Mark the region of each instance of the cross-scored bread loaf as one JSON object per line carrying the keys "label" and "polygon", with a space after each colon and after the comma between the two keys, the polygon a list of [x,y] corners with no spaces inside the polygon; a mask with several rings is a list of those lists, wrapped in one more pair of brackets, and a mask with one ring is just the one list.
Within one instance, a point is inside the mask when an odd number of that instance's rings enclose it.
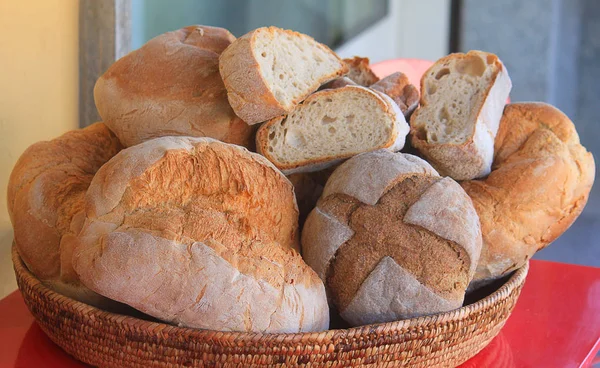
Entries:
{"label": "cross-scored bread loaf", "polygon": [[291,183],[264,158],[241,147],[222,143],[208,138],[165,137],[149,141],[122,151],[97,172],[86,195],[86,217],[73,258],[74,266],[84,284],[101,294],[168,322],[193,327],[227,331],[281,332],[320,331],[328,328],[329,316],[324,287],[321,281],[295,250],[298,212]]}
{"label": "cross-scored bread loaf", "polygon": [[421,78],[421,95],[420,106],[411,117],[411,144],[443,175],[447,175],[457,180],[467,180],[486,176],[490,171],[494,153],[494,141],[504,106],[511,88],[511,82],[505,67],[495,55],[480,51],[471,51],[466,54],[451,54],[437,61]]}
{"label": "cross-scored bread loaf", "polygon": [[480,218],[483,236],[482,253],[473,282],[475,286],[500,277],[524,265],[535,253],[559,237],[575,220],[585,206],[595,175],[594,157],[580,143],[575,127],[568,117],[554,107],[543,103],[514,103],[506,106],[495,143],[495,157],[491,174],[483,180],[466,181],[461,184],[471,198]]}
{"label": "cross-scored bread loaf", "polygon": [[369,66],[370,62],[369,58],[356,56],[352,58],[343,59],[344,63],[348,66],[349,71],[347,77],[359,85],[366,87],[368,87],[375,83],[379,81],[379,76],[378,78]]}
{"label": "cross-scored bread loaf", "polygon": [[359,325],[392,321],[451,310],[461,307],[466,289],[475,271],[481,248],[481,235],[478,217],[469,198],[459,184],[449,178],[443,178],[426,162],[416,156],[379,150],[356,156],[339,166],[330,177],[316,208],[309,215],[302,232],[302,250],[306,261],[324,281],[330,299],[346,321],[353,325]]}
{"label": "cross-scored bread loaf", "polygon": [[411,84],[407,76],[400,72],[396,72],[382,79],[370,86],[370,88],[386,94],[395,101],[406,118],[408,120],[417,107],[419,102],[419,93],[416,87]]}
{"label": "cross-scored bread loaf", "polygon": [[263,27],[252,31],[233,42],[220,56],[219,66],[221,75],[227,89],[229,102],[236,114],[249,124],[256,124],[290,112],[295,106],[323,84],[347,73],[348,69],[342,60],[326,46],[317,42],[309,36],[295,32],[274,27]]}
{"label": "cross-scored bread loaf", "polygon": [[96,123],[84,129],[72,131],[50,141],[39,142],[29,147],[17,161],[9,179],[7,200],[9,213],[13,226],[15,243],[21,257],[32,273],[50,287],[72,298],[97,306],[106,306],[106,300],[81,284],[71,262],[73,239],[83,224],[84,212],[84,196],[96,171],[106,162],[121,150],[121,144],[115,136],[103,123]]}
{"label": "cross-scored bread loaf", "polygon": [[254,129],[235,115],[227,100],[226,90],[218,70],[218,55],[236,38],[225,29],[205,26],[191,26],[155,37],[140,48],[117,60],[98,80],[94,89],[94,99],[100,116],[126,147],[154,138],[165,136],[182,136],[211,137],[229,143],[247,146],[252,144]]}
{"label": "cross-scored bread loaf", "polygon": [[391,151],[399,151],[404,145],[409,128],[398,106],[387,95],[359,86],[346,86],[341,88],[324,90],[311,95],[288,116],[275,118],[263,124],[256,133],[257,151],[262,154],[286,174],[315,171],[330,167],[346,159],[359,153],[385,148]]}

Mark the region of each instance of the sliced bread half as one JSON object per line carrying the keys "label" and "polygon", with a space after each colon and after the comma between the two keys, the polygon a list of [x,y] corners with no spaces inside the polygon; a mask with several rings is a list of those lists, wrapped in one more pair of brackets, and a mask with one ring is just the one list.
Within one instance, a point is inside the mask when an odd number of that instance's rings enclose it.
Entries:
{"label": "sliced bread half", "polygon": [[490,173],[493,157],[494,141],[505,104],[511,88],[511,81],[505,67],[495,54],[479,51],[471,51],[466,54],[451,54],[437,61],[422,77],[420,106],[411,117],[411,142],[442,175],[446,175],[458,180],[467,180],[486,176]]}
{"label": "sliced bread half", "polygon": [[379,81],[379,79],[372,70],[369,65],[369,58],[356,56],[352,58],[348,58],[344,59],[345,64],[347,65],[349,69],[348,78],[360,85],[367,87]]}
{"label": "sliced bread half", "polygon": [[346,74],[348,69],[344,62],[326,46],[317,42],[309,36],[295,32],[274,27],[263,27],[250,32],[233,42],[221,55],[219,61],[219,69],[227,91],[229,102],[237,116],[249,124],[255,124],[290,112],[295,106],[324,83]]}
{"label": "sliced bread half", "polygon": [[286,174],[317,171],[334,165],[357,154],[384,148],[397,152],[403,147],[409,128],[402,113],[394,102],[387,96],[382,93],[358,86],[346,86],[341,88],[324,90],[311,95],[288,116],[275,118],[262,125],[256,135],[257,150]]}

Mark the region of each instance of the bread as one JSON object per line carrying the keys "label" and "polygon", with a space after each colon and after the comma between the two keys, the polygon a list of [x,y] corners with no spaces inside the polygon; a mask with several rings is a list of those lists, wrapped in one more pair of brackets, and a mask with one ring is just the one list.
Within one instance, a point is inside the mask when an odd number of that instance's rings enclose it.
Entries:
{"label": "bread", "polygon": [[343,59],[349,70],[347,77],[359,85],[366,87],[368,87],[375,83],[379,81],[379,79],[371,69],[369,65],[369,58],[363,58],[358,56],[354,56],[356,57]]}
{"label": "bread", "polygon": [[399,107],[407,120],[408,120],[418,105],[419,99],[419,94],[418,90],[414,85],[410,84],[408,77],[404,74],[400,72],[396,72],[384,78],[369,87],[370,88],[383,93],[387,95],[393,99]]}
{"label": "bread", "polygon": [[225,142],[246,146],[252,146],[254,129],[235,115],[227,100],[226,91],[218,71],[218,55],[236,38],[225,29],[205,26],[191,26],[175,31],[166,33],[154,38],[140,48],[119,59],[98,80],[94,89],[94,98],[99,114],[126,147],[161,136],[180,136],[211,137]]}
{"label": "bread", "polygon": [[14,168],[9,179],[7,200],[9,213],[14,230],[14,239],[20,255],[30,271],[46,284],[55,290],[75,299],[94,305],[103,305],[103,298],[81,285],[71,263],[72,239],[82,226],[85,193],[96,171],[122,148],[118,140],[103,123],[97,123],[81,130],[71,131],[55,139],[37,143],[31,146],[21,155]]}
{"label": "bread", "polygon": [[219,67],[221,75],[227,89],[229,102],[236,114],[249,124],[256,124],[288,113],[311,93],[317,90],[321,84],[334,79],[347,73],[347,67],[337,55],[326,46],[317,42],[309,36],[295,32],[274,27],[263,27],[250,32],[233,42],[220,56]]}
{"label": "bread", "polygon": [[483,250],[473,283],[496,279],[522,266],[539,250],[545,247],[563,233],[575,220],[585,205],[594,180],[595,168],[593,156],[580,144],[578,135],[572,122],[558,109],[543,103],[515,103],[506,106],[495,143],[495,157],[491,174],[484,180],[465,181],[461,184],[471,198],[480,218],[483,236]]}
{"label": "bread", "polygon": [[317,206],[310,214],[303,229],[301,238],[303,254],[306,261],[324,281],[330,299],[346,321],[353,325],[359,325],[392,321],[451,310],[462,306],[465,291],[475,270],[481,249],[481,234],[477,215],[468,196],[456,182],[449,178],[441,178],[429,164],[416,156],[380,150],[353,157],[338,167],[328,180]]}
{"label": "bread", "polygon": [[493,146],[503,108],[511,88],[511,82],[504,66],[494,54],[478,51],[471,51],[466,54],[452,54],[437,61],[421,78],[421,93],[420,108],[411,116],[411,143],[443,176],[450,176],[457,180],[466,180],[483,177],[489,174],[493,158]]}
{"label": "bread", "polygon": [[322,193],[324,187],[330,175],[334,171],[335,167],[332,167],[327,169],[319,171],[306,173],[297,173],[287,176],[294,188],[296,199],[299,209],[299,228],[301,229],[308,215],[314,208]]}
{"label": "bread", "polygon": [[256,133],[257,151],[262,154],[286,174],[315,171],[330,167],[356,154],[383,148],[396,152],[402,148],[409,128],[397,105],[388,96],[359,86],[348,86],[341,88],[324,90],[311,95],[288,116],[275,118],[263,124]]}
{"label": "bread", "polygon": [[149,141],[122,151],[98,171],[86,195],[86,217],[73,258],[75,269],[87,286],[101,294],[165,321],[190,327],[229,331],[280,332],[320,331],[328,328],[329,315],[324,287],[317,275],[305,264],[295,250],[298,212],[290,182],[265,159],[238,146],[225,144],[208,138],[166,137]]}
{"label": "bread", "polygon": [[333,80],[321,86],[320,90],[325,89],[335,89],[343,87],[350,85],[359,85],[347,77],[342,77]]}

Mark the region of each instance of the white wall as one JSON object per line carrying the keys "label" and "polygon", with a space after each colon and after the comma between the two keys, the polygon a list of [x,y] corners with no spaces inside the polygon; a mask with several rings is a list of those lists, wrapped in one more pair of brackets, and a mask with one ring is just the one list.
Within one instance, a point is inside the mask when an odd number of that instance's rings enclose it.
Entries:
{"label": "white wall", "polygon": [[390,12],[385,18],[363,32],[358,36],[335,50],[343,57],[351,57],[355,55],[368,56],[372,63],[398,57],[436,60],[448,53],[450,22],[450,0],[390,0]]}

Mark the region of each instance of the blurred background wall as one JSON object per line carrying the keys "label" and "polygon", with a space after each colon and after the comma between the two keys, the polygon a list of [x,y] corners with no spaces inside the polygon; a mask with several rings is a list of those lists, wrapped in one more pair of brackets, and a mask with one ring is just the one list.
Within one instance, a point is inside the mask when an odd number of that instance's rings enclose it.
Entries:
{"label": "blurred background wall", "polygon": [[27,147],[37,141],[50,139],[78,126],[78,0],[37,0],[21,1],[1,0],[0,5],[0,60],[2,64],[0,71],[0,186],[1,190],[0,199],[0,297],[17,288],[16,287],[10,254],[10,247],[12,243],[12,231],[6,207],[6,189],[10,173],[17,159]]}

